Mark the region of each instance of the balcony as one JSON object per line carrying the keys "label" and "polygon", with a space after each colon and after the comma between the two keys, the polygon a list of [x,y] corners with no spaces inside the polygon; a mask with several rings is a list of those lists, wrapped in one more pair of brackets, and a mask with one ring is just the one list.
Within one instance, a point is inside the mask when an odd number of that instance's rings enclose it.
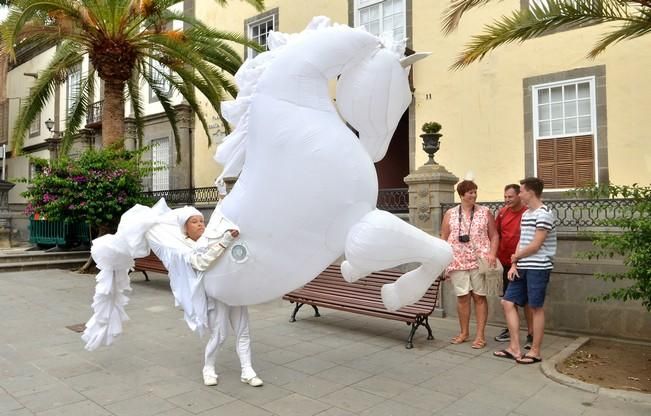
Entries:
{"label": "balcony", "polygon": [[91,128],[100,127],[102,123],[102,116],[103,100],[94,103],[90,105],[87,115],[87,120],[86,127]]}

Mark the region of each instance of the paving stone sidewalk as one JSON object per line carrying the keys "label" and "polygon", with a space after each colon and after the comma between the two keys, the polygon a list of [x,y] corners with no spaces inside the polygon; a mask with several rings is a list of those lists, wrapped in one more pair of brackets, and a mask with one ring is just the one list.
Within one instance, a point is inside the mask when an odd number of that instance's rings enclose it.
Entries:
{"label": "paving stone sidewalk", "polygon": [[[447,342],[457,331],[456,319],[430,319],[436,340],[428,342],[420,330],[410,351],[403,347],[409,329],[404,324],[323,309],[321,318],[310,317],[310,310],[301,310],[297,323],[289,323],[290,305],[280,300],[250,308],[254,366],[266,384],[261,388],[252,388],[239,382],[239,366],[231,338],[220,357],[220,384],[212,388],[201,384],[203,341],[189,331],[173,303],[166,276],[155,275],[150,283],[134,273],[131,298],[127,310],[132,320],[125,324],[124,333],[113,346],[87,353],[78,334],[66,327],[85,322],[91,315],[90,305],[95,283],[92,276],[57,270],[1,273],[0,277],[0,415],[77,416],[112,415],[120,416],[241,415],[255,416],[434,415],[554,415],[628,415],[651,415],[651,405],[619,400],[566,387],[543,376],[538,365],[517,365],[512,361],[492,357],[492,350],[502,346],[491,339],[501,328],[488,327],[489,347],[473,351],[468,343],[453,346]],[[543,352],[548,358],[571,343],[573,339],[547,335]]]}

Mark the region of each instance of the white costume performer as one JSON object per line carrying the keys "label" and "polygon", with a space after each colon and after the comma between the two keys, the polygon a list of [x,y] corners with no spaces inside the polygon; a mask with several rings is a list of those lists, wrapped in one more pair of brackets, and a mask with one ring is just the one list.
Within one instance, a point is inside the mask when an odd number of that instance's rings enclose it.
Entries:
{"label": "white costume performer", "polygon": [[[247,306],[230,306],[218,300],[208,298],[208,312],[207,320],[211,335],[207,343],[205,351],[205,362],[203,370],[203,376],[204,384],[210,386],[218,384],[218,377],[215,367],[217,356],[229,333],[229,327],[234,330],[236,338],[236,350],[241,366],[241,381],[255,387],[262,386],[263,382],[252,368],[249,328],[248,310]],[[187,256],[188,260],[198,272],[197,278],[201,280],[204,271],[208,269],[224,252],[235,239],[228,230],[239,230],[235,225],[222,218],[222,227],[230,227],[217,237],[217,229],[212,233],[212,237],[207,236],[203,244],[193,240],[189,236],[184,240],[187,245],[193,248],[193,252]],[[203,220],[203,214],[194,207],[185,207],[178,210],[178,220],[183,232],[187,235],[186,224],[189,219],[194,216],[200,216]]]}
{"label": "white costume performer", "polygon": [[[213,333],[206,356],[206,365],[209,369],[229,325],[238,333],[238,353],[249,350],[245,310],[224,305],[244,306],[274,300],[312,280],[329,265],[346,255],[340,271],[350,283],[375,271],[416,262],[421,265],[401,276],[396,282],[382,286],[382,299],[386,309],[395,310],[418,301],[452,260],[451,246],[389,213],[377,209],[378,183],[374,164],[384,157],[399,121],[413,100],[409,82],[410,66],[427,54],[404,55],[405,41],[395,42],[391,36],[377,37],[362,29],[333,24],[324,16],[314,18],[303,32],[295,34],[269,33],[268,50],[245,62],[234,76],[239,92],[236,99],[222,104],[223,115],[235,128],[218,147],[217,160],[224,166],[219,182],[226,177],[238,177],[236,184],[215,209],[204,233],[191,248],[186,244],[177,219],[163,201],[150,208],[137,205],[122,216],[116,235],[106,235],[93,241],[92,254],[99,268],[92,316],[83,335],[88,350],[110,344],[122,331],[122,322],[128,319],[124,309],[130,288],[128,273],[134,258],[146,256],[151,249],[168,269],[172,291],[191,329],[200,332],[210,327]],[[245,230],[220,259],[199,272],[192,269],[192,257],[210,251],[234,223]],[[244,355],[240,354],[244,381],[254,374]],[[329,84],[336,80],[336,101],[331,98]],[[219,300],[210,314],[207,298]]]}

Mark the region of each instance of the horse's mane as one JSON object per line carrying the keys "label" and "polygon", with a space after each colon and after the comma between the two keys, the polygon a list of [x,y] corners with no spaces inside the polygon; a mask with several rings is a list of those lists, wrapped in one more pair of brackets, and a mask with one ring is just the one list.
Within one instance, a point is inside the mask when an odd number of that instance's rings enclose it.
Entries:
{"label": "horse's mane", "polygon": [[216,182],[220,194],[225,194],[224,178],[238,177],[244,165],[249,124],[249,116],[251,104],[257,90],[258,80],[278,55],[280,50],[303,36],[305,32],[309,31],[326,29],[332,25],[327,17],[320,16],[314,18],[303,32],[292,34],[270,31],[267,41],[268,51],[259,54],[255,57],[244,62],[235,75],[235,82],[239,90],[237,97],[233,100],[222,103],[222,114],[227,121],[235,126],[231,134],[227,135],[217,149],[214,159],[223,166],[223,170]]}

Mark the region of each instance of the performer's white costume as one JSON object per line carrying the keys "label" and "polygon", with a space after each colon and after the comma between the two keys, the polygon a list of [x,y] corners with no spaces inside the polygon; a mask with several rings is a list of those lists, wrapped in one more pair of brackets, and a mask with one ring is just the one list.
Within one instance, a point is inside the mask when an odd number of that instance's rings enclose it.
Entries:
{"label": "performer's white costume", "polygon": [[[305,284],[345,253],[341,271],[347,280],[354,281],[372,272],[406,263],[421,263],[419,267],[382,288],[383,302],[388,309],[394,310],[419,300],[452,259],[452,250],[446,242],[431,236],[389,213],[376,209],[378,186],[374,163],[384,157],[397,124],[412,100],[408,76],[413,57],[403,58],[404,43],[396,43],[344,25],[331,25],[327,18],[318,17],[300,34],[272,33],[268,39],[269,51],[245,62],[234,78],[240,90],[236,100],[223,103],[224,116],[236,127],[219,147],[216,159],[225,166],[218,185],[224,177],[238,177],[237,183],[213,214],[204,234],[207,239],[218,235],[224,219],[238,225],[241,235],[223,256],[206,270],[199,282],[175,282],[175,274],[186,272],[190,264],[180,261],[172,238],[165,238],[164,222],[146,219],[147,224],[130,224],[134,234],[147,230],[144,240],[168,267],[175,297],[182,304],[190,327],[200,331],[207,326],[205,296],[232,305],[248,305],[272,300]],[[116,235],[94,241],[93,254],[101,268],[94,305],[95,312],[84,335],[89,350],[111,342],[121,331],[128,280],[126,269],[136,254],[143,256],[149,251],[128,242],[135,239],[127,230],[131,214],[126,213]],[[117,248],[123,262],[117,265],[109,257],[103,252],[110,247]],[[328,80],[337,81],[336,102],[329,97]],[[207,244],[202,236],[197,243]],[[348,126],[359,132],[357,137]]]}
{"label": "performer's white costume", "polygon": [[[230,306],[218,300],[209,298],[207,307],[208,311],[207,322],[210,333],[210,337],[205,348],[205,362],[203,370],[204,385],[217,385],[218,376],[215,367],[218,354],[232,328],[236,338],[236,350],[241,366],[241,381],[254,386],[261,386],[262,382],[252,367],[248,312],[247,306]],[[186,258],[198,272],[196,278],[200,280],[203,276],[203,272],[215,262],[231,244],[234,239],[228,230],[239,230],[237,226],[222,218],[220,229],[224,231],[220,236],[213,233],[212,238],[205,237],[205,245],[200,244],[188,237],[183,240],[189,247],[193,248],[193,252]],[[193,207],[185,207],[176,211],[179,225],[183,230],[189,217],[198,215],[203,217],[202,213]]]}

